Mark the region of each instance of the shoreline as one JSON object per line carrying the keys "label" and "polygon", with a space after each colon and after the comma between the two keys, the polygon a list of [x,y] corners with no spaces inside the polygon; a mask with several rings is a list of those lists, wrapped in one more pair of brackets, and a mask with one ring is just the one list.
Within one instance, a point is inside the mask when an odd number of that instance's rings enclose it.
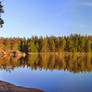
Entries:
{"label": "shoreline", "polygon": [[70,54],[71,55],[83,55],[88,54],[92,54],[92,52],[74,52],[76,53],[70,52],[31,52],[29,53],[28,54],[28,55],[35,54],[48,54],[61,55],[65,55],[63,54],[68,55]]}
{"label": "shoreline", "polygon": [[42,55],[46,55],[44,54],[49,55],[79,55],[77,56],[86,55],[92,55],[92,52],[33,52],[23,53],[25,52],[10,50],[12,51],[0,51],[0,57],[6,56],[17,57],[25,57],[27,55],[35,55],[37,54]]}
{"label": "shoreline", "polygon": [[19,86],[17,86],[13,84],[7,82],[1,81],[0,82],[0,92],[45,92],[42,90],[34,88],[30,88]]}

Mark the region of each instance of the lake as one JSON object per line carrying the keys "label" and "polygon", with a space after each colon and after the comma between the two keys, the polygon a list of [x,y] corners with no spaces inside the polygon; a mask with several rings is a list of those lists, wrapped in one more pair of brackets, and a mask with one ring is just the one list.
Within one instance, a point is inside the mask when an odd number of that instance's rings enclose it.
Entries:
{"label": "lake", "polygon": [[88,54],[81,55],[71,54],[58,55],[54,54],[31,54],[33,55],[29,55],[24,58],[8,57],[1,57],[0,60],[0,80],[15,84],[15,85],[27,87],[34,88],[36,88],[44,90],[46,92],[91,92],[92,90],[92,56]]}

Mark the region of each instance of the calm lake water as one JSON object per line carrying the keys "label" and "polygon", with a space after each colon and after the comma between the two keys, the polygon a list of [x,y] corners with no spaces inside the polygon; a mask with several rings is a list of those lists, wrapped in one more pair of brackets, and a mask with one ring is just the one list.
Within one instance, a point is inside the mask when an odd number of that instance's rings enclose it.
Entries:
{"label": "calm lake water", "polygon": [[87,54],[85,55],[77,56],[79,55],[53,55],[45,54],[41,55],[35,54],[37,55],[30,55],[25,58],[21,58],[7,57],[1,57],[0,60],[0,80],[15,84],[15,85],[28,87],[33,88],[38,88],[43,90],[46,92],[92,92],[92,56]]}

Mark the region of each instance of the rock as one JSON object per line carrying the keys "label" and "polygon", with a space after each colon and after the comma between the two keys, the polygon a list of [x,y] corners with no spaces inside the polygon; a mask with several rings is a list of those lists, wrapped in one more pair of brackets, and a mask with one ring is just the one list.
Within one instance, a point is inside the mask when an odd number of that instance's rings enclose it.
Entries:
{"label": "rock", "polygon": [[26,54],[20,51],[11,51],[7,52],[9,56],[20,57],[25,57],[26,55]]}
{"label": "rock", "polygon": [[44,92],[44,91],[34,88],[30,88],[22,87],[11,84],[7,82],[0,81],[0,92]]}

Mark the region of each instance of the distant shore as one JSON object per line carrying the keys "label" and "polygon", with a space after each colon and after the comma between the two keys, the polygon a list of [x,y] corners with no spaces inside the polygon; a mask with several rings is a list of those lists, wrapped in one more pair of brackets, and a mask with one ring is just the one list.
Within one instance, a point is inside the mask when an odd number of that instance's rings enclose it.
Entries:
{"label": "distant shore", "polygon": [[23,52],[16,50],[18,51],[13,50],[5,51],[4,50],[0,50],[0,56],[7,56],[20,57],[25,57],[26,55],[27,54]]}
{"label": "distant shore", "polygon": [[68,54],[73,55],[83,55],[88,54],[92,54],[91,52],[74,52],[76,53],[70,52],[32,52],[28,53],[28,55],[35,54],[47,54],[60,55],[70,55]]}
{"label": "distant shore", "polygon": [[41,54],[45,55],[43,54],[50,55],[48,54],[55,55],[78,55],[79,56],[87,54],[91,55],[92,53],[92,52],[30,52],[26,53],[16,50],[18,51],[13,50],[7,51],[0,50],[0,56],[7,56],[20,57],[26,57],[24,56],[29,55],[33,54],[31,55],[35,54],[33,55],[37,54]]}

